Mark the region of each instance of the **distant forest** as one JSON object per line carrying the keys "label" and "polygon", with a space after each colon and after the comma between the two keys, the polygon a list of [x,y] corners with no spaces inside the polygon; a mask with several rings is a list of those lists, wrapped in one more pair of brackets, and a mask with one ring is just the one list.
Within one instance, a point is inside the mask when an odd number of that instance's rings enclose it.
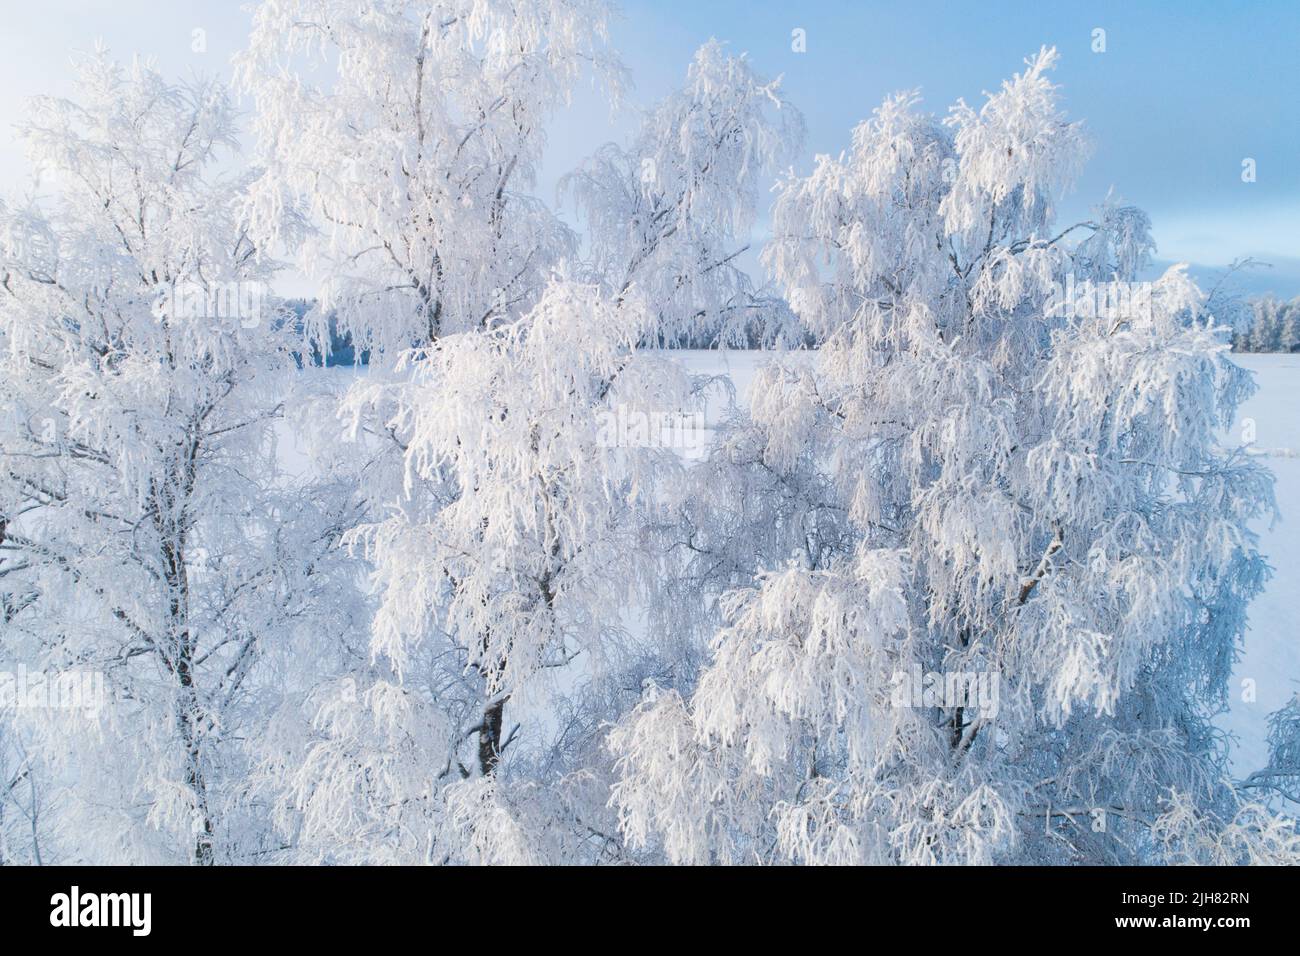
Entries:
{"label": "distant forest", "polygon": [[1270,296],[1251,301],[1253,316],[1248,325],[1233,336],[1233,349],[1238,352],[1300,352],[1300,295],[1286,302]]}

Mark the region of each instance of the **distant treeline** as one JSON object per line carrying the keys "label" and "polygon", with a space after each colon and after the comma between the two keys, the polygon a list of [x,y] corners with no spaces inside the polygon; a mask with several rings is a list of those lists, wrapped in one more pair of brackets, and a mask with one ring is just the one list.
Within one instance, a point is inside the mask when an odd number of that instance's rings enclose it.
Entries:
{"label": "distant treeline", "polygon": [[[1270,296],[1249,302],[1252,315],[1243,328],[1233,334],[1232,344],[1234,351],[1252,353],[1300,353],[1300,295],[1286,302]],[[332,314],[329,318],[330,348],[328,357],[323,358],[319,345],[312,344],[309,353],[304,336],[304,348],[296,356],[298,363],[332,367],[339,366],[368,365],[369,355],[365,350],[358,353],[349,333],[340,331]],[[654,343],[661,348],[708,349],[719,347],[715,336],[695,336]],[[296,332],[302,333],[305,316],[315,304],[314,300],[298,298],[285,300],[283,306],[291,316],[285,320],[293,322]],[[753,341],[746,343],[749,348],[761,348],[765,343],[755,336]]]}
{"label": "distant treeline", "polygon": [[1233,335],[1233,350],[1240,352],[1300,352],[1300,296],[1283,302],[1271,296],[1252,301],[1253,317],[1245,328]]}
{"label": "distant treeline", "polygon": [[[349,333],[339,330],[333,312],[329,316],[330,349],[328,357],[323,358],[318,344],[313,341],[308,349],[308,340],[304,333],[305,316],[316,304],[315,299],[294,298],[283,301],[282,306],[286,313],[284,320],[292,324],[295,330],[303,339],[303,348],[294,355],[300,368],[303,364],[332,367],[340,366],[369,365],[369,353],[363,349],[359,354]],[[778,321],[772,322],[770,326],[757,324],[747,329],[742,340],[730,342],[731,347],[758,349],[769,347],[778,339],[788,347],[812,347],[813,337],[795,332],[792,313],[784,324],[780,320],[788,317],[778,313]],[[671,349],[713,350],[722,347],[717,329],[712,329],[644,342],[642,346]]]}

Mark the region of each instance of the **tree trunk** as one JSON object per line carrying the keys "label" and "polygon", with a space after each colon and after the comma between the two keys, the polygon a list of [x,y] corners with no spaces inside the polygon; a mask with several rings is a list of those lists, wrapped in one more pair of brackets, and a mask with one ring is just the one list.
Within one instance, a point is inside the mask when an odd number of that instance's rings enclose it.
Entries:
{"label": "tree trunk", "polygon": [[203,763],[202,741],[204,725],[208,722],[194,681],[193,668],[195,654],[194,639],[189,620],[189,589],[187,559],[187,530],[183,517],[177,522],[167,504],[187,502],[193,490],[196,477],[195,461],[199,446],[198,436],[192,436],[179,469],[179,480],[168,487],[176,490],[160,496],[155,512],[163,539],[162,548],[165,581],[169,592],[169,623],[174,646],[167,648],[168,664],[178,683],[177,728],[184,755],[183,780],[193,799],[195,816],[192,861],[195,865],[209,866],[214,864],[214,827],[207,797]]}
{"label": "tree trunk", "polygon": [[496,770],[500,757],[503,714],[506,699],[502,698],[488,706],[484,712],[482,724],[479,731],[479,758],[480,770],[483,776],[489,776]]}
{"label": "tree trunk", "polygon": [[186,786],[193,795],[196,816],[195,823],[195,838],[192,857],[194,865],[209,866],[214,864],[213,824],[207,801],[206,786],[202,766],[201,739],[202,712],[192,680],[188,654],[178,661],[176,672],[182,687],[182,693],[178,714],[178,727],[185,755],[184,776]]}

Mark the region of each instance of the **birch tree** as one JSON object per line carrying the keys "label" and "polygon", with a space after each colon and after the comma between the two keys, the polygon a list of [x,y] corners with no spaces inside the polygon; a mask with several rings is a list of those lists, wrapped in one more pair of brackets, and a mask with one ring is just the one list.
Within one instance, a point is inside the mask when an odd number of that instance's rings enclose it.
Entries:
{"label": "birch tree", "polygon": [[238,77],[256,103],[253,125],[264,170],[252,193],[253,224],[260,234],[292,241],[302,266],[322,283],[317,320],[336,308],[340,329],[378,358],[435,341],[444,333],[483,328],[521,315],[538,295],[556,260],[572,252],[577,238],[530,192],[545,143],[545,123],[585,73],[617,82],[617,73],[602,48],[608,13],[600,0],[552,0],[523,4],[492,0],[372,0],[360,4],[338,0],[267,0],[257,7],[248,48],[238,59]]}
{"label": "birch tree", "polygon": [[331,527],[308,494],[283,498],[276,487],[271,422],[279,413],[289,344],[264,311],[270,265],[238,223],[235,184],[211,176],[216,157],[233,143],[233,110],[226,92],[216,84],[172,85],[141,61],[123,68],[101,51],[79,62],[77,100],[39,99],[23,132],[36,167],[56,177],[57,193],[0,207],[0,390],[4,392],[0,470],[0,580],[4,590],[3,659],[46,677],[96,675],[105,686],[87,706],[20,710],[20,732],[59,821],[59,861],[212,863],[257,840],[257,822],[240,800],[246,756],[236,742],[260,731],[254,720],[267,690],[256,674],[266,644],[293,636],[296,621],[311,618],[317,566]]}
{"label": "birch tree", "polygon": [[730,345],[767,344],[795,334],[791,315],[782,298],[755,287],[745,263],[756,215],[777,170],[790,161],[803,140],[803,118],[782,93],[780,78],[769,81],[756,74],[746,55],[729,55],[722,43],[712,39],[697,50],[688,69],[684,86],[647,111],[637,134],[627,149],[608,143],[561,184],[584,216],[593,252],[594,268],[617,296],[637,284],[655,305],[659,324],[653,344],[693,342]]}
{"label": "birch tree", "polygon": [[[261,6],[241,76],[257,97],[265,170],[251,204],[263,236],[297,241],[304,267],[318,270],[341,327],[372,352],[371,378],[351,391],[342,412],[365,463],[366,515],[348,540],[371,569],[377,606],[367,658],[335,676],[278,725],[270,776],[288,775],[280,803],[281,825],[318,858],[416,861],[525,860],[560,852],[542,845],[556,829],[502,772],[502,761],[527,715],[535,749],[548,719],[539,674],[567,669],[577,655],[597,671],[621,633],[620,610],[641,581],[630,518],[650,495],[649,477],[672,453],[599,444],[601,413],[619,404],[641,410],[660,395],[673,408],[685,390],[680,373],[632,354],[638,337],[649,334],[644,308],[628,287],[618,300],[555,271],[576,250],[575,237],[528,191],[544,144],[543,123],[583,72],[608,73],[602,5],[566,1],[520,6],[494,2],[368,4],[273,2]],[[294,54],[328,63],[331,82],[319,89],[278,70]],[[277,132],[288,115],[311,131],[290,145]]]}
{"label": "birch tree", "polygon": [[1271,476],[1219,436],[1252,386],[1200,292],[1179,265],[1148,285],[1137,280],[1153,249],[1145,214],[1109,199],[1089,221],[1058,226],[1054,208],[1086,153],[1080,126],[1063,117],[1048,75],[1057,54],[1045,49],[977,110],[959,102],[942,121],[919,112],[915,93],[892,97],[854,131],[849,151],[781,184],[765,261],[819,349],[814,358],[775,363],[754,385],[744,456],[722,444],[712,466],[738,497],[750,492],[758,468],[798,490],[800,524],[771,531],[768,510],[714,542],[724,560],[747,535],[760,546],[781,534],[797,547],[726,597],[710,660],[693,690],[655,689],[609,739],[622,771],[614,799],[628,840],[677,862],[1142,862],[1164,858],[1167,837],[1169,791],[1202,822],[1255,819],[1233,815],[1222,745],[1208,720],[1223,706],[1249,603],[1267,576],[1249,523],[1272,513]]}

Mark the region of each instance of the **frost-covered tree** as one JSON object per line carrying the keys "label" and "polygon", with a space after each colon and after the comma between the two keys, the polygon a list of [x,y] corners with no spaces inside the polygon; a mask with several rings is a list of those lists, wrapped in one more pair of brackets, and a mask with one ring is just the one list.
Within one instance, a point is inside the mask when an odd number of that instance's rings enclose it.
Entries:
{"label": "frost-covered tree", "polygon": [[44,863],[42,844],[47,835],[48,825],[43,813],[45,795],[32,760],[22,742],[12,730],[14,704],[0,708],[0,865],[40,865]]}
{"label": "frost-covered tree", "polygon": [[302,265],[323,283],[317,321],[336,308],[340,329],[376,356],[431,342],[443,333],[482,328],[517,317],[534,301],[557,259],[572,252],[577,238],[530,191],[545,141],[544,124],[586,70],[618,79],[601,48],[608,12],[602,0],[447,0],[267,0],[256,8],[249,48],[239,59],[240,83],[252,92],[257,108],[253,123],[264,171],[253,191],[252,207],[257,234],[296,240]]}
{"label": "frost-covered tree", "polygon": [[1294,695],[1286,705],[1270,715],[1268,736],[1269,758],[1267,765],[1249,776],[1243,785],[1249,789],[1258,788],[1267,794],[1281,796],[1293,804],[1300,805],[1300,695]]}
{"label": "frost-covered tree", "polygon": [[300,842],[324,859],[455,862],[566,861],[591,855],[591,816],[605,817],[606,792],[588,795],[583,777],[499,773],[510,747],[523,748],[530,772],[551,746],[555,682],[587,680],[617,666],[627,644],[622,609],[641,601],[654,565],[643,553],[639,534],[656,508],[655,491],[680,468],[672,449],[618,442],[603,408],[646,413],[689,397],[690,383],[678,365],[634,350],[648,324],[645,308],[614,302],[593,285],[557,279],[528,313],[512,323],[443,336],[431,350],[412,353],[408,377],[359,385],[347,401],[356,428],[377,404],[400,409],[384,426],[402,442],[409,484],[447,488],[446,497],[407,496],[350,536],[372,563],[380,600],[365,673],[321,689],[319,710],[281,758],[290,783],[285,819],[298,829]]}
{"label": "frost-covered tree", "polygon": [[722,44],[713,39],[698,49],[687,72],[685,86],[648,111],[634,140],[626,150],[612,143],[604,146],[561,185],[570,192],[588,224],[595,269],[617,296],[638,284],[659,313],[655,344],[699,343],[737,345],[767,343],[797,334],[783,299],[755,288],[744,261],[760,197],[766,193],[774,173],[791,159],[803,136],[803,118],[780,91],[780,79],[770,82],[756,75],[745,55],[729,56]]}
{"label": "frost-covered tree", "polygon": [[17,709],[13,731],[28,755],[24,773],[38,774],[54,839],[45,846],[47,861],[214,863],[257,847],[266,826],[241,798],[248,759],[241,742],[262,733],[257,721],[280,682],[260,677],[259,663],[339,613],[330,588],[317,585],[333,527],[316,494],[277,487],[271,421],[279,415],[290,343],[273,322],[265,291],[270,265],[250,241],[237,216],[237,185],[212,176],[215,159],[233,142],[233,108],[217,84],[173,85],[140,61],[122,68],[102,51],[79,62],[77,100],[39,99],[23,132],[35,166],[55,179],[58,193],[0,207],[0,587],[4,602],[0,660],[46,677],[97,675],[103,681],[89,707]]}
{"label": "frost-covered tree", "polygon": [[[527,192],[544,142],[543,123],[585,68],[608,66],[600,49],[606,11],[589,3],[274,3],[261,6],[242,75],[257,97],[266,170],[254,193],[254,220],[269,239],[303,227],[302,262],[328,282],[323,301],[360,346],[371,350],[371,376],[353,389],[342,408],[361,466],[342,466],[364,492],[365,514],[348,541],[371,570],[377,605],[370,641],[353,660],[278,718],[266,749],[263,778],[278,791],[279,822],[305,858],[418,862],[571,859],[617,850],[604,790],[570,774],[576,749],[598,750],[592,714],[554,726],[569,693],[598,694],[591,684],[624,653],[624,612],[646,576],[639,536],[661,472],[674,473],[676,456],[652,442],[610,440],[609,419],[676,409],[691,401],[691,384],[680,371],[634,351],[654,331],[641,294],[626,282],[614,294],[554,271],[576,248],[573,235]],[[302,53],[327,61],[330,81],[320,89],[277,68]],[[308,133],[289,144],[278,132],[287,116]]]}
{"label": "frost-covered tree", "polygon": [[1214,866],[1268,865],[1295,865],[1300,856],[1300,834],[1293,819],[1276,813],[1266,804],[1244,800],[1228,801],[1226,810],[1221,813],[1206,809],[1187,796],[1174,790],[1165,802],[1164,812],[1155,820],[1151,830],[1165,860],[1178,865]]}
{"label": "frost-covered tree", "polygon": [[[914,93],[891,98],[854,131],[851,150],[780,186],[766,262],[819,351],[772,365],[753,385],[750,420],[730,431],[708,464],[732,526],[716,522],[684,538],[706,594],[743,575],[746,543],[766,558],[751,581],[725,595],[711,657],[693,690],[655,689],[609,737],[621,771],[613,798],[629,841],[678,862],[1127,862],[1163,859],[1195,827],[1259,829],[1256,813],[1239,814],[1224,779],[1222,744],[1208,721],[1222,707],[1248,604],[1267,574],[1248,523],[1272,511],[1271,476],[1219,437],[1252,383],[1227,357],[1226,335],[1181,266],[1148,285],[1136,280],[1154,246],[1142,212],[1108,201],[1089,222],[1056,226],[1053,207],[1085,156],[1081,129],[1063,117],[1047,75],[1057,56],[1046,49],[976,110],[960,102],[942,122],[918,111]],[[782,505],[749,506],[754,490],[787,490]],[[1268,845],[1290,853],[1285,823]]]}

